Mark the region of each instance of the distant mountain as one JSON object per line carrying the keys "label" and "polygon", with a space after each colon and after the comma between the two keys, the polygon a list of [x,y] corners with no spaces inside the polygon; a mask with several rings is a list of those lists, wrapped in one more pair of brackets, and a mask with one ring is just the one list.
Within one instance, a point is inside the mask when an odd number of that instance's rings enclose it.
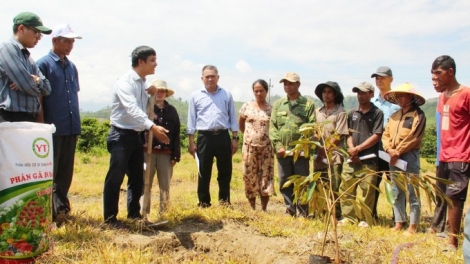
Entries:
{"label": "distant mountain", "polygon": [[[182,124],[186,124],[187,120],[188,108],[188,102],[184,101],[180,98],[175,98],[171,97],[166,100],[177,109]],[[421,107],[425,114],[427,119],[427,126],[435,123],[435,111],[437,104],[437,98],[430,98],[432,99],[427,99],[426,103]],[[81,117],[93,117],[102,120],[109,120],[111,109],[110,105],[107,107],[102,109],[95,112],[86,111],[81,113]],[[344,106],[347,111],[358,106],[357,97],[351,95],[344,98]],[[313,100],[316,107],[320,107],[322,105],[321,101],[314,97],[306,95],[306,97]],[[277,100],[282,97],[278,95],[273,95],[275,96],[271,96],[269,101],[273,104]],[[235,102],[235,106],[237,114],[244,102]]]}

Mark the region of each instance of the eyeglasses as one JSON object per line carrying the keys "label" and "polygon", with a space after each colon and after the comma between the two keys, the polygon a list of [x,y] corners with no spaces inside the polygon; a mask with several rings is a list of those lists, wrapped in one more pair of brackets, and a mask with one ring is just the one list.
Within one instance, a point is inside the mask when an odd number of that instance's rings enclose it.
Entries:
{"label": "eyeglasses", "polygon": [[34,28],[28,26],[24,26],[35,33],[35,37],[37,38],[41,38],[42,36],[42,32]]}

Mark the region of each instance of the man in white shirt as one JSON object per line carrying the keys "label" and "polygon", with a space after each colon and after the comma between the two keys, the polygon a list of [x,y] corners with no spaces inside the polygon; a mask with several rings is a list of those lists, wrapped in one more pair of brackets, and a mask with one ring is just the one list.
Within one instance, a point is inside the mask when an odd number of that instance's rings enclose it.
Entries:
{"label": "man in white shirt", "polygon": [[143,189],[143,169],[144,157],[142,149],[142,138],[140,133],[145,130],[151,130],[156,137],[163,143],[168,144],[169,140],[166,129],[153,123],[147,116],[146,111],[149,100],[148,94],[157,94],[157,88],[153,86],[147,87],[145,77],[154,73],[157,65],[155,50],[147,46],[138,46],[132,53],[132,69],[116,81],[114,85],[110,121],[111,128],[107,140],[107,149],[111,153],[109,170],[105,179],[103,196],[104,216],[105,223],[116,228],[127,228],[124,224],[117,219],[120,188],[126,173],[128,177],[127,204],[127,219],[141,219],[139,202]]}

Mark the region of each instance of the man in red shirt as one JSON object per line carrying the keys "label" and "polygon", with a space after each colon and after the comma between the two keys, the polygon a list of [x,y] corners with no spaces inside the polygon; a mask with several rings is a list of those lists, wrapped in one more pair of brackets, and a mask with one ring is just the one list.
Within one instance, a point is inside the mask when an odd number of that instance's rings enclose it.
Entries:
{"label": "man in red shirt", "polygon": [[448,206],[448,212],[449,230],[450,234],[449,239],[448,249],[455,250],[458,245],[458,239],[456,235],[460,233],[460,229],[461,221],[464,205],[466,199],[470,174],[470,88],[459,84],[455,77],[456,73],[456,65],[454,60],[449,56],[445,55],[439,57],[433,62],[431,71],[433,84],[436,91],[445,91],[440,94],[437,109],[441,116],[440,129],[441,127],[441,147],[439,159],[439,169],[438,173],[441,178],[448,179],[454,182],[446,187],[446,195],[453,201],[453,206]]}

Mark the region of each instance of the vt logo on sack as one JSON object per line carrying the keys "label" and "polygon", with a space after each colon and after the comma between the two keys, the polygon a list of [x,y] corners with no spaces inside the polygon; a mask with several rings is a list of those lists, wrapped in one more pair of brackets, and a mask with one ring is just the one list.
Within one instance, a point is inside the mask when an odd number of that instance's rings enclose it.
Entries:
{"label": "vt logo on sack", "polygon": [[32,148],[35,155],[40,158],[44,158],[48,157],[49,153],[50,147],[49,141],[47,139],[40,137],[42,138],[37,138],[33,141]]}

